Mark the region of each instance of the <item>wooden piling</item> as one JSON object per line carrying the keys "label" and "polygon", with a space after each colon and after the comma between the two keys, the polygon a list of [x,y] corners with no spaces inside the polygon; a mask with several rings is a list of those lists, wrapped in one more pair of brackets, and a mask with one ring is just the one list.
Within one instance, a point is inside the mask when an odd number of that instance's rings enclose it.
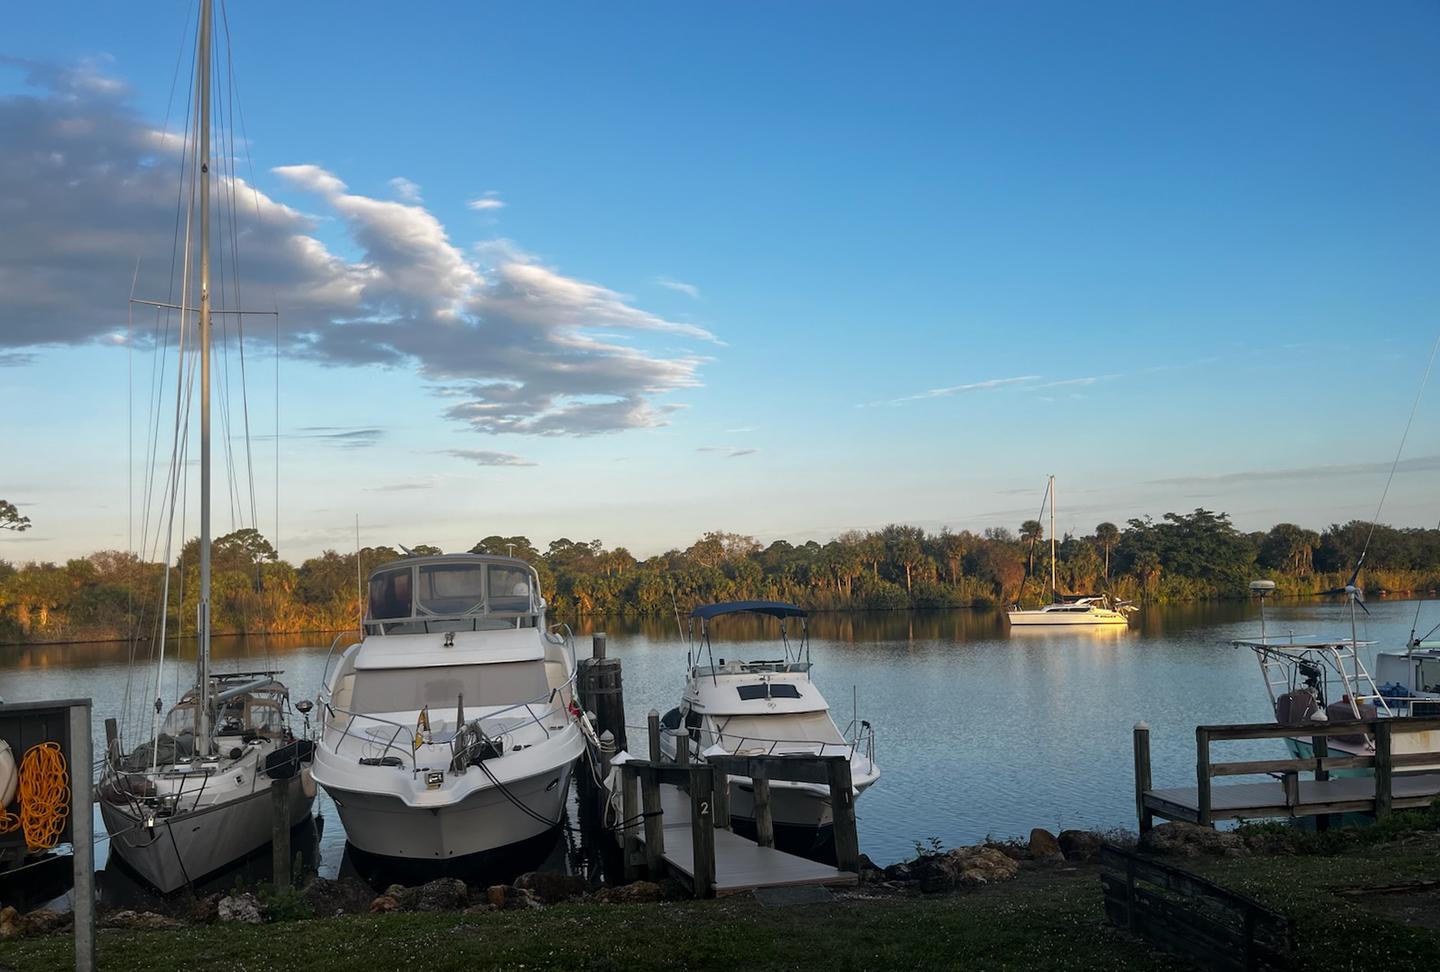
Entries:
{"label": "wooden piling", "polygon": [[[1326,736],[1316,736],[1312,738],[1313,753],[1316,758],[1316,769],[1314,777],[1317,782],[1327,782],[1330,778],[1329,771],[1324,768],[1324,760],[1329,757],[1328,740]],[[1332,815],[1328,814],[1322,814],[1316,817],[1316,830],[1320,832],[1329,831]]]}
{"label": "wooden piling", "polygon": [[1197,754],[1197,783],[1198,823],[1205,825],[1212,825],[1211,810],[1211,789],[1210,740],[1208,727],[1197,725],[1196,732]]}
{"label": "wooden piling", "polygon": [[725,830],[732,830],[730,810],[730,792],[729,773],[717,770],[715,776],[713,786],[713,794],[714,804],[713,811],[715,828]]}
{"label": "wooden piling", "polygon": [[272,810],[272,879],[276,888],[291,887],[290,821],[290,780],[286,779],[271,780],[270,787]]}
{"label": "wooden piling", "polygon": [[608,729],[613,735],[618,749],[627,750],[628,746],[624,714],[623,685],[621,660],[607,657],[606,635],[598,632],[593,638],[592,657],[581,661],[577,672],[581,705],[586,711],[595,713],[594,727],[598,735]]}
{"label": "wooden piling", "polygon": [[108,764],[112,766],[117,765],[122,755],[118,732],[117,720],[113,718],[107,718],[104,722],[104,728],[106,743],[105,757]]}
{"label": "wooden piling", "polygon": [[1135,793],[1139,830],[1141,834],[1149,832],[1153,826],[1153,815],[1145,804],[1144,795],[1152,786],[1150,747],[1150,728],[1144,721],[1136,723],[1133,730]]}
{"label": "wooden piling", "polygon": [[1377,820],[1389,815],[1392,808],[1392,731],[1393,726],[1389,720],[1381,719],[1374,724],[1375,763],[1374,770],[1375,792],[1375,815]]}
{"label": "wooden piling", "polygon": [[649,758],[651,762],[657,763],[661,761],[662,753],[660,739],[660,716],[657,710],[652,708],[649,712],[647,718],[647,730],[649,745]]}
{"label": "wooden piling", "polygon": [[650,766],[639,774],[641,784],[642,810],[644,815],[645,855],[647,872],[653,881],[665,875],[664,852],[664,832],[659,778]]}
{"label": "wooden piling", "polygon": [[756,841],[757,845],[763,847],[774,847],[773,821],[769,778],[761,773],[752,776],[754,812],[757,832]]}
{"label": "wooden piling", "polygon": [[689,765],[691,761],[690,756],[690,746],[691,740],[687,731],[682,726],[674,730],[674,740],[676,747],[676,763],[682,766]]}
{"label": "wooden piling", "polygon": [[690,767],[691,832],[692,836],[694,896],[698,898],[714,897],[716,872],[713,809],[713,796],[715,773],[713,767],[705,764],[697,764]]}
{"label": "wooden piling", "polygon": [[620,782],[622,790],[622,864],[623,876],[626,881],[634,880],[637,872],[639,845],[639,830],[640,822],[636,819],[640,811],[639,788],[637,777],[633,772],[626,773],[622,767]]}
{"label": "wooden piling", "polygon": [[76,972],[93,972],[96,966],[96,913],[93,823],[93,788],[91,770],[93,765],[92,704],[88,699],[69,708],[68,719],[71,778],[71,837],[72,845],[74,952]]}
{"label": "wooden piling", "polygon": [[829,785],[832,810],[834,842],[838,869],[859,873],[859,849],[855,813],[853,782],[849,760],[842,756],[829,757]]}

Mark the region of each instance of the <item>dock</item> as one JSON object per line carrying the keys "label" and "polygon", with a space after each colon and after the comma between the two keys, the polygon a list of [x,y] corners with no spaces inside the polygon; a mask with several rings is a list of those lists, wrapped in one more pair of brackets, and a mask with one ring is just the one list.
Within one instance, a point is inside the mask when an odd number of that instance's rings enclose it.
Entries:
{"label": "dock", "polygon": [[[1149,728],[1141,722],[1134,730],[1136,808],[1141,833],[1152,829],[1154,817],[1207,825],[1219,820],[1315,817],[1321,829],[1334,814],[1364,813],[1382,817],[1397,809],[1424,808],[1440,799],[1440,755],[1427,751],[1395,753],[1393,743],[1396,735],[1440,731],[1440,719],[1395,717],[1290,726],[1271,724],[1212,725],[1196,727],[1196,785],[1158,788],[1151,781]],[[1303,758],[1220,762],[1212,761],[1211,744],[1221,741],[1299,738],[1310,742],[1314,755]],[[1363,735],[1374,741],[1374,755],[1329,755],[1329,739],[1338,736],[1356,737]],[[1269,776],[1262,782],[1213,783],[1216,777]]]}
{"label": "dock", "polygon": [[[716,829],[713,834],[715,859],[714,894],[720,896],[743,893],[761,888],[808,886],[854,886],[859,875],[757,844],[726,829]],[[664,838],[663,861],[683,882],[693,888],[695,883],[695,857],[691,834],[690,797],[673,784],[663,784],[659,786]],[[637,836],[640,849],[644,847],[643,829]]]}

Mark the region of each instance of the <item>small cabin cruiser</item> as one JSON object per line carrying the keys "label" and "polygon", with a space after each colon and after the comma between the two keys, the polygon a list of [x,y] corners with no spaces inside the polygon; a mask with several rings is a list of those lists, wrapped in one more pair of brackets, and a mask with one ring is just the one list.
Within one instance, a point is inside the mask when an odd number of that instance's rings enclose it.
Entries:
{"label": "small cabin cruiser", "polygon": [[572,771],[584,748],[580,713],[572,701],[576,666],[573,637],[548,631],[537,573],[528,563],[510,557],[460,554],[411,558],[383,565],[370,574],[363,640],[347,648],[327,677],[318,702],[322,725],[313,774],[335,801],[350,844],[360,851],[401,864],[484,866],[488,859],[548,850],[561,826]]}
{"label": "small cabin cruiser", "polygon": [[[687,657],[689,674],[680,705],[663,716],[662,748],[671,760],[677,757],[677,739],[688,735],[688,748],[699,756],[718,751],[740,755],[843,755],[850,761],[852,782],[857,798],[880,777],[874,762],[874,731],[868,722],[854,720],[843,734],[832,720],[827,702],[812,679],[806,611],[792,605],[766,601],[742,601],[698,607],[691,614],[691,638],[694,645],[694,623],[699,620],[701,645]],[[776,843],[788,849],[819,856],[833,852],[833,817],[828,786],[776,780],[769,785]],[[708,626],[715,618],[739,613],[759,614],[780,620],[782,657],[762,660],[715,659]],[[753,786],[747,777],[731,776],[730,781],[730,814],[737,832],[755,833]],[[802,623],[799,640],[792,644],[787,637],[787,621],[796,618]],[[709,664],[699,664],[702,649]]]}

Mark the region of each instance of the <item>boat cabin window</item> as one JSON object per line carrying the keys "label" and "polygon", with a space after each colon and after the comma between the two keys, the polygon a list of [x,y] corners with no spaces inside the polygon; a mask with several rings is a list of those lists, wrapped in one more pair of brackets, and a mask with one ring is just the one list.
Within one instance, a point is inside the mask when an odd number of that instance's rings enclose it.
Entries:
{"label": "boat cabin window", "polygon": [[192,703],[178,705],[172,708],[167,715],[161,730],[162,734],[174,737],[184,733],[191,734],[195,733],[196,715],[196,706]]}
{"label": "boat cabin window", "polygon": [[496,707],[513,705],[543,699],[549,691],[543,661],[534,661],[360,671],[356,673],[350,709],[356,713],[371,714],[417,711],[427,706],[434,710],[454,709],[462,693],[467,711],[472,707]]}
{"label": "boat cabin window", "polygon": [[376,574],[370,579],[368,617],[372,619],[400,619],[412,617],[411,586],[412,570],[408,566]]}
{"label": "boat cabin window", "polygon": [[1423,659],[1419,662],[1417,685],[1420,691],[1440,693],[1440,659]]}
{"label": "boat cabin window", "polygon": [[737,686],[737,691],[741,699],[745,701],[770,698],[784,698],[799,699],[801,695],[797,686],[783,683],[775,684],[761,683],[757,684]]}
{"label": "boat cabin window", "polygon": [[488,609],[492,612],[509,612],[524,613],[530,610],[532,601],[531,578],[528,571],[509,566],[491,564],[488,569],[489,573],[488,579],[489,593]]}
{"label": "boat cabin window", "polygon": [[460,615],[481,610],[483,606],[482,578],[484,567],[479,564],[436,564],[419,567],[416,600],[421,612],[443,615]]}

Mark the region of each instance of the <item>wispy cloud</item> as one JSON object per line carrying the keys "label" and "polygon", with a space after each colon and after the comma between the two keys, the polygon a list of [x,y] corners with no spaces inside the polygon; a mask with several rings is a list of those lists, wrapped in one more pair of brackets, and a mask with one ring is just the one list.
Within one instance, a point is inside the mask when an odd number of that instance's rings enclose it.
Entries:
{"label": "wispy cloud", "polygon": [[[1391,469],[1391,462],[1370,462],[1273,469],[1249,470],[1219,474],[1170,477],[1145,481],[1146,485],[1167,486],[1192,486],[1223,485],[1303,479],[1318,479],[1385,474]],[[1399,461],[1396,472],[1440,471],[1440,454]]]}
{"label": "wispy cloud", "polygon": [[371,487],[366,487],[364,491],[379,492],[397,492],[423,490],[434,488],[437,484],[435,480],[413,482],[404,482]]}
{"label": "wispy cloud", "polygon": [[21,367],[28,366],[34,363],[37,358],[35,354],[20,352],[0,352],[0,367]]}
{"label": "wispy cloud", "polygon": [[753,433],[756,429],[752,427],[742,427],[738,428],[735,428],[723,430],[727,434],[738,434]]}
{"label": "wispy cloud", "polygon": [[[286,440],[299,439],[318,440],[344,448],[363,448],[376,445],[385,435],[384,429],[376,427],[341,427],[319,426],[317,427],[302,427],[292,431],[281,433],[278,438]],[[252,439],[273,440],[277,437],[273,434],[252,435]]]}
{"label": "wispy cloud", "polygon": [[989,379],[960,385],[932,389],[916,394],[888,400],[861,403],[861,407],[893,406],[913,402],[997,389],[1012,386],[1029,384],[1039,381],[1041,376],[1027,375],[1013,377]]}
{"label": "wispy cloud", "polygon": [[760,451],[758,448],[750,447],[744,447],[712,446],[708,445],[697,447],[696,451],[703,453],[715,453],[722,454],[729,458],[741,457],[756,454]]}
{"label": "wispy cloud", "polygon": [[422,198],[419,185],[408,178],[402,177],[395,177],[390,180],[390,184],[400,200],[409,203],[422,203]]}
{"label": "wispy cloud", "polygon": [[1088,386],[1122,377],[1117,373],[1103,375],[1071,378],[1044,382],[1031,386],[1036,389],[1077,386]]}
{"label": "wispy cloud", "polygon": [[475,211],[489,211],[503,209],[506,204],[499,196],[498,191],[490,190],[481,196],[471,200],[467,204],[468,208]]}
{"label": "wispy cloud", "polygon": [[661,286],[683,294],[693,299],[700,299],[700,293],[699,288],[693,284],[662,276],[655,279],[655,283]]}
{"label": "wispy cloud", "polygon": [[462,449],[444,450],[444,454],[467,460],[483,466],[525,467],[538,465],[533,461],[512,453],[484,450]]}

